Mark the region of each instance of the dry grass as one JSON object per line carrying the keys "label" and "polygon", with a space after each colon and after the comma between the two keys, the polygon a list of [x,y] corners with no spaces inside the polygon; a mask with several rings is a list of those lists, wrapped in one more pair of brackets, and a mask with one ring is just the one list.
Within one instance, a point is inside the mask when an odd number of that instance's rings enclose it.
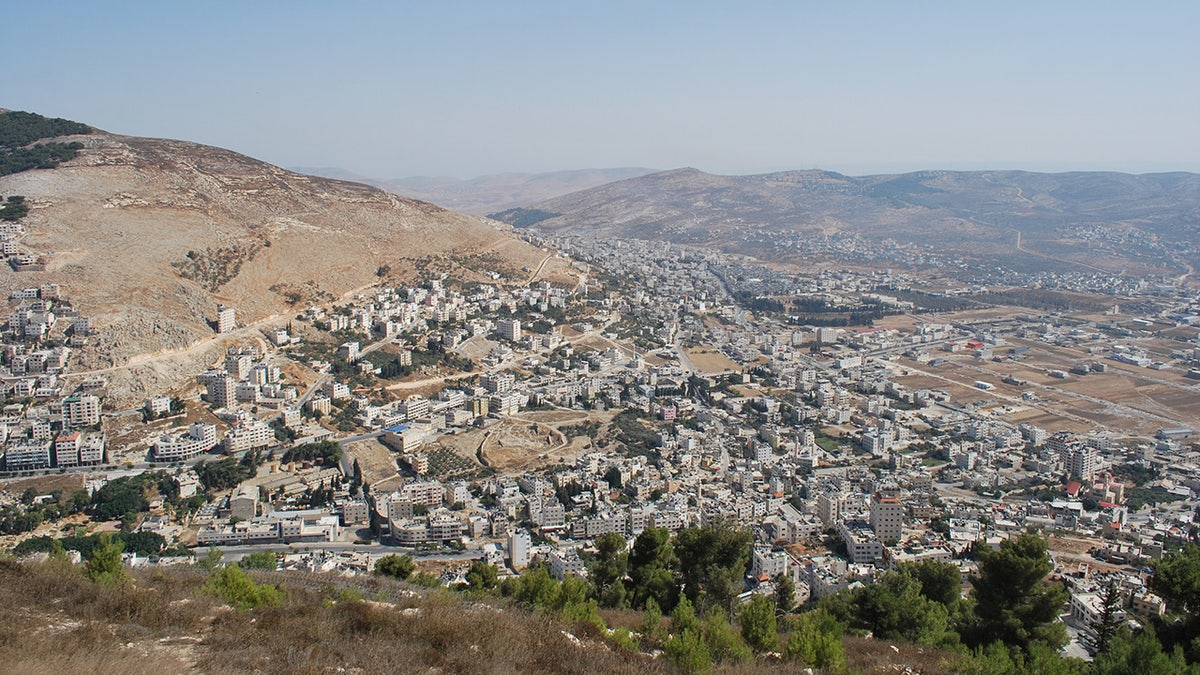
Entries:
{"label": "dry grass", "polygon": [[[595,626],[567,626],[554,616],[514,609],[498,599],[474,600],[442,591],[416,590],[400,582],[379,578],[346,578],[298,573],[266,573],[255,577],[282,586],[286,600],[280,605],[240,613],[201,593],[207,573],[191,566],[133,573],[131,583],[113,588],[101,588],[85,580],[81,568],[62,563],[20,563],[0,559],[0,600],[8,609],[9,627],[0,633],[0,672],[41,673],[84,672],[123,675],[193,672],[309,674],[335,672],[381,673],[412,672],[490,673],[648,673],[678,672],[668,661],[607,646]],[[955,655],[942,651],[883,641],[845,638],[850,672],[873,673],[906,672],[949,673]],[[722,673],[799,672],[795,666],[768,655],[748,664],[715,668]],[[638,629],[642,612],[605,610],[602,615],[609,625]],[[345,596],[348,588],[365,598],[388,598],[390,602],[334,599]]]}
{"label": "dry grass", "polygon": [[[660,672],[674,669],[648,657],[614,652],[598,641],[586,638],[581,646],[562,632],[568,628],[552,618],[489,606],[442,593],[402,600],[395,604],[356,601],[332,602],[327,593],[307,589],[321,586],[321,578],[297,574],[295,586],[284,585],[287,601],[279,606],[239,613],[200,593],[206,574],[194,567],[135,573],[129,585],[104,589],[87,582],[79,568],[57,563],[24,564],[0,560],[0,597],[9,609],[13,627],[0,633],[0,671],[25,673],[86,672],[122,674],[203,671],[209,672],[312,673],[351,670],[366,673],[429,671],[484,673]],[[380,580],[363,580],[363,596],[375,593]]]}

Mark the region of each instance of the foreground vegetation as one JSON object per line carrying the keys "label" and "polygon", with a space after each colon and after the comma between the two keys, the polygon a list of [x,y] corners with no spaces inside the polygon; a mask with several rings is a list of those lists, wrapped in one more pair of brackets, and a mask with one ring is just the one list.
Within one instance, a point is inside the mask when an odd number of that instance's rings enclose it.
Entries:
{"label": "foreground vegetation", "polygon": [[1106,675],[1200,673],[1195,661],[1200,629],[1200,548],[1192,547],[1163,559],[1150,586],[1169,603],[1170,613],[1135,634],[1106,613],[1099,630],[1100,653],[1092,664],[1058,655],[1066,634],[1057,619],[1066,591],[1046,579],[1049,563],[1044,539],[1028,533],[978,553],[979,572],[972,577],[972,593],[964,597],[956,566],[931,561],[884,573],[874,582],[795,608],[792,584],[780,576],[773,596],[738,597],[751,543],[747,532],[720,521],[675,534],[651,527],[629,546],[619,534],[598,537],[587,580],[571,576],[555,581],[546,566],[537,562],[517,577],[501,579],[496,568],[478,560],[449,591],[405,555],[384,556],[371,577],[346,578],[276,571],[276,555],[265,551],[228,566],[215,549],[192,565],[131,571],[121,564],[121,552],[136,541],[106,533],[82,542],[85,564],[71,565],[60,541],[50,546],[44,563],[0,559],[0,598],[20,620],[0,640],[0,657],[13,672],[94,671],[328,672],[333,671],[387,672],[437,669],[452,672],[752,672],[807,667],[822,672],[895,672],[897,668],[926,673]]}

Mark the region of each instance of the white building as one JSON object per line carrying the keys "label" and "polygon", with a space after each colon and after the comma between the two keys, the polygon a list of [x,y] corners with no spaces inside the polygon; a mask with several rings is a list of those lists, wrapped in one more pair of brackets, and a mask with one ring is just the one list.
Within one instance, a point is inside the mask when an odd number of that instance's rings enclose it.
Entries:
{"label": "white building", "polygon": [[217,333],[227,333],[233,331],[236,327],[236,317],[234,308],[219,304],[217,312]]}
{"label": "white building", "polygon": [[515,342],[520,340],[522,336],[522,328],[520,320],[515,318],[508,318],[497,321],[496,333],[503,339]]}
{"label": "white building", "polygon": [[274,431],[267,423],[260,420],[249,420],[236,425],[230,429],[222,440],[222,447],[226,453],[233,454],[257,448],[266,448],[274,442]]}
{"label": "white building", "polygon": [[509,532],[507,544],[510,564],[514,570],[519,571],[527,567],[530,561],[532,544],[531,536],[529,532],[524,530],[514,530]]}

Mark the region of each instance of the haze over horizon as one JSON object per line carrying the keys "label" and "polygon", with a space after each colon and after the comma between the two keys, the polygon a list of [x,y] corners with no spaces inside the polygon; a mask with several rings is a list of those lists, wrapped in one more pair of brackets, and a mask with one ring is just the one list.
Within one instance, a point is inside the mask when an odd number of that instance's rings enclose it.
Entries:
{"label": "haze over horizon", "polygon": [[348,9],[319,3],[166,5],[136,1],[119,7],[26,3],[5,13],[11,29],[0,51],[11,64],[0,106],[81,121],[116,133],[175,138],[225,147],[282,166],[335,167],[381,180],[414,176],[472,177],[500,173],[533,173],[594,167],[693,167],[733,175],[818,167],[853,175],[932,169],[1109,170],[1135,172],[1200,171],[1200,44],[1191,33],[1200,22],[1200,5],[1181,3],[974,6],[942,2],[912,7],[866,1],[853,6],[697,3],[497,4],[363,3]]}

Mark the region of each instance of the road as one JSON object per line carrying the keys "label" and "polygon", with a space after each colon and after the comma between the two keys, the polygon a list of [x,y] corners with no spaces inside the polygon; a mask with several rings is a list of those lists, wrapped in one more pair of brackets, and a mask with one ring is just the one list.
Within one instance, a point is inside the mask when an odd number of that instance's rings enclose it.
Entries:
{"label": "road", "polygon": [[[422,560],[441,561],[469,561],[482,557],[482,549],[477,547],[468,547],[465,551],[423,552],[412,548],[379,543],[373,544],[358,544],[343,542],[300,542],[289,544],[278,543],[226,546],[216,546],[222,552],[224,561],[234,562],[249,554],[266,551],[278,553],[321,550],[335,552],[366,552],[374,556],[381,556],[389,554],[406,554]],[[197,552],[205,551],[207,547],[196,547]]]}
{"label": "road", "polygon": [[531,284],[541,273],[546,265],[550,260],[553,256],[553,254],[548,254],[542,261],[537,268],[529,278],[525,285]]}
{"label": "road", "polygon": [[326,373],[319,376],[314,382],[297,401],[294,407],[302,408],[319,388],[325,384],[331,376],[330,374]]}

